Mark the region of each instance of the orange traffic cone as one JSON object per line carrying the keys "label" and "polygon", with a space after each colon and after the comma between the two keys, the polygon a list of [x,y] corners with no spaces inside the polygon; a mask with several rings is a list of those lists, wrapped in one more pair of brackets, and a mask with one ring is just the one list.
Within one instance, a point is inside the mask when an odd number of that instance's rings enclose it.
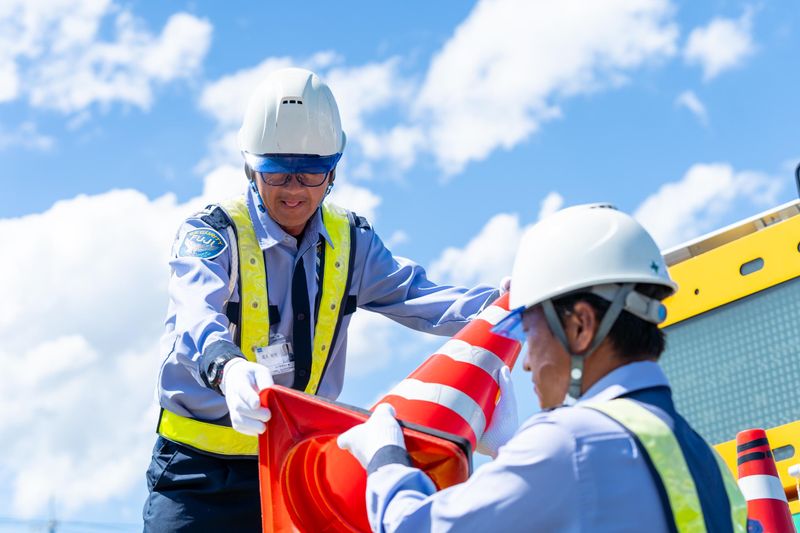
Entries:
{"label": "orange traffic cone", "polygon": [[446,431],[466,438],[473,448],[480,439],[493,413],[499,389],[497,380],[502,366],[513,366],[521,347],[516,341],[491,333],[491,328],[508,313],[507,306],[508,296],[504,297],[488,307],[463,329],[388,393],[379,403],[389,403],[394,406],[399,419]]}
{"label": "orange traffic cone", "polygon": [[[336,440],[339,434],[367,419],[369,412],[275,385],[261,393],[262,404],[273,412],[266,432],[259,437],[259,469],[263,531],[359,532],[369,530],[365,504],[366,473],[352,455],[338,448]],[[499,371],[504,364],[512,367],[521,348],[519,343],[491,333],[490,328],[508,313],[508,296],[504,296],[486,309],[396,387],[382,401],[393,405],[403,428],[407,448],[413,464],[425,471],[439,489],[465,481],[471,470],[471,452],[492,416],[499,388],[497,382]]]}
{"label": "orange traffic cone", "polygon": [[780,481],[765,430],[761,429],[749,429],[737,433],[737,443],[738,483],[747,503],[748,531],[770,533],[794,533],[795,531],[785,492]]}

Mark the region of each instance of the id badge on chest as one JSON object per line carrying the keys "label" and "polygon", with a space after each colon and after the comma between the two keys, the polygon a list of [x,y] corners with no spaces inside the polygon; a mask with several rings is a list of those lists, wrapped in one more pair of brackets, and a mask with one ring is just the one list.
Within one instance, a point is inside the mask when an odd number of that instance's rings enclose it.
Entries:
{"label": "id badge on chest", "polygon": [[258,347],[255,351],[257,362],[267,367],[273,376],[294,371],[295,365],[293,350],[290,342],[282,334],[271,334],[269,346],[263,347]]}

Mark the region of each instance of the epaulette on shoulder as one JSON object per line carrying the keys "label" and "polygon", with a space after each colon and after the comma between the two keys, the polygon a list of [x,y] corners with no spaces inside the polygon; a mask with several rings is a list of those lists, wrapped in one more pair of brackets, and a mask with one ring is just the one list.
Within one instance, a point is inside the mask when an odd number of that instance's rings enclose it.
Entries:
{"label": "epaulette on shoulder", "polygon": [[369,230],[371,227],[369,223],[365,217],[357,215],[354,211],[353,213],[353,219],[355,227],[361,229]]}
{"label": "epaulette on shoulder", "polygon": [[232,222],[225,211],[218,205],[213,204],[208,206],[198,214],[199,218],[218,231],[222,232],[232,225]]}

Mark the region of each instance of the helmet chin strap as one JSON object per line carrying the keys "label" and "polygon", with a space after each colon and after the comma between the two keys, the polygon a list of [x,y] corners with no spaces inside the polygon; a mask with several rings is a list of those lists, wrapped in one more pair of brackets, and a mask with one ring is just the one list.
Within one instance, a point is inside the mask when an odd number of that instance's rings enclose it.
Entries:
{"label": "helmet chin strap", "polygon": [[551,330],[570,356],[570,377],[569,396],[574,399],[578,399],[581,395],[581,388],[583,376],[583,367],[585,359],[591,355],[607,336],[616,320],[623,309],[627,297],[636,284],[628,283],[621,286],[614,297],[609,308],[602,318],[591,344],[583,354],[574,354],[569,345],[563,325],[557,314],[551,300],[545,300],[542,305],[546,320]]}

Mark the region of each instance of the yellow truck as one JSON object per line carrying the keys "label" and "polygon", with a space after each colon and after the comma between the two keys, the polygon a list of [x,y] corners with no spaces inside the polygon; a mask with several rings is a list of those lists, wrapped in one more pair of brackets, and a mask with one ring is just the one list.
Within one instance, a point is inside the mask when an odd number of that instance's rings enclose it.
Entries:
{"label": "yellow truck", "polygon": [[[664,326],[668,334],[668,347],[661,360],[673,386],[677,407],[706,440],[714,443],[735,476],[737,472],[736,435],[741,429],[765,428],[796,528],[800,529],[800,502],[798,498],[798,480],[789,475],[789,467],[800,462],[800,200],[795,200],[667,251],[665,255],[671,274],[680,286],[679,291],[667,301],[668,318]],[[800,194],[800,169],[799,165],[796,174]]]}

